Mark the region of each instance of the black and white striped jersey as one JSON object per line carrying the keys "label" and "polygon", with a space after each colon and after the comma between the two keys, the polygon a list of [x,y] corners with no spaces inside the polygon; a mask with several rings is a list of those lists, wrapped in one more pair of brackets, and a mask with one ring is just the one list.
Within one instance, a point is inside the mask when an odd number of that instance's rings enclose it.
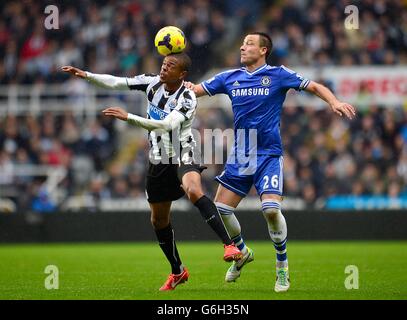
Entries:
{"label": "black and white striped jersey", "polygon": [[145,92],[148,100],[147,115],[148,119],[162,120],[173,111],[181,113],[185,117],[185,121],[176,129],[169,132],[161,130],[154,130],[149,132],[150,150],[149,157],[151,162],[156,163],[167,163],[168,159],[175,157],[177,161],[186,164],[190,164],[194,162],[194,150],[196,143],[193,137],[191,128],[197,105],[196,97],[194,92],[182,85],[177,91],[171,94],[165,90],[165,84],[162,83],[159,76],[152,74],[145,74],[125,79],[130,90],[139,90]]}

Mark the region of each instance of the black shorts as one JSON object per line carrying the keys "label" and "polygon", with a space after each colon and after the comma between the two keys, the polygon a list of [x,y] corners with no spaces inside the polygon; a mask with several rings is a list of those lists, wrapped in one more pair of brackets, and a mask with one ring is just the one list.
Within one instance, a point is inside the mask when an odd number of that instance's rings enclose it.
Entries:
{"label": "black shorts", "polygon": [[197,164],[183,165],[179,166],[178,164],[152,164],[150,161],[146,181],[146,193],[148,202],[153,203],[172,201],[177,200],[185,195],[185,193],[181,186],[181,183],[183,175],[191,171],[195,171],[200,173],[207,168]]}

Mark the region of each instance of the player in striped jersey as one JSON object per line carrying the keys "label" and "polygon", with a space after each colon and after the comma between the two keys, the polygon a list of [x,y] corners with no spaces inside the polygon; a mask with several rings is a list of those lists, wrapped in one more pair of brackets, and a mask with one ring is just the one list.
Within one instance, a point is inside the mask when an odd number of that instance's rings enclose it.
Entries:
{"label": "player in striped jersey", "polygon": [[[242,259],[233,263],[226,273],[225,280],[229,282],[234,281],[240,276],[243,266],[254,260],[253,251],[246,246],[241,234],[241,227],[234,213],[236,207],[254,184],[262,204],[262,211],[267,223],[270,236],[276,251],[276,273],[275,292],[287,291],[290,285],[289,281],[288,262],[286,249],[287,235],[287,225],[281,209],[283,186],[283,166],[282,147],[280,133],[280,124],[281,110],[288,89],[305,90],[319,97],[329,104],[333,112],[352,119],[355,114],[353,106],[338,100],[329,89],[320,84],[305,78],[293,71],[283,66],[270,66],[265,62],[272,49],[272,41],[266,33],[254,32],[246,36],[240,49],[241,55],[241,62],[245,67],[222,72],[198,85],[186,83],[187,87],[193,89],[197,97],[205,95],[227,94],[231,100],[233,109],[235,130],[244,130],[245,136],[235,133],[235,143],[224,171],[215,179],[220,183],[215,198],[216,203],[231,237],[244,255]],[[254,129],[257,135],[255,148],[251,148],[250,133]],[[255,161],[239,161],[248,157]]]}
{"label": "player in striped jersey", "polygon": [[149,156],[150,162],[147,175],[146,192],[151,210],[151,221],[156,233],[159,244],[171,265],[172,271],[167,280],[160,289],[161,291],[172,290],[179,284],[187,281],[189,274],[187,269],[182,265],[174,238],[174,233],[170,221],[170,209],[172,201],[179,199],[186,193],[191,202],[198,208],[202,216],[219,237],[224,244],[224,261],[239,260],[243,255],[231,240],[214,203],[203,193],[200,174],[204,168],[195,162],[194,155],[194,148],[195,142],[192,135],[191,128],[196,108],[196,99],[195,94],[184,86],[184,79],[191,65],[190,58],[184,53],[178,53],[165,56],[159,75],[145,74],[132,78],[95,74],[69,66],[63,67],[62,70],[88,80],[92,83],[106,88],[128,90],[139,90],[145,92],[148,100],[147,119],[130,113],[119,107],[110,107],[103,110],[104,115],[111,116],[148,130],[151,147]]}

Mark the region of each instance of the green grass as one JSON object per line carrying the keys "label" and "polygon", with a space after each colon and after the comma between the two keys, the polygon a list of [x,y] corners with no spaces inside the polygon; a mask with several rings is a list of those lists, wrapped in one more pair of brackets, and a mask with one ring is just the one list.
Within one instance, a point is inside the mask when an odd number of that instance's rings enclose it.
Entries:
{"label": "green grass", "polygon": [[[229,265],[222,261],[223,249],[219,243],[209,242],[179,242],[178,247],[184,263],[190,270],[190,280],[171,292],[159,292],[158,289],[166,279],[170,269],[158,245],[154,243],[74,244],[0,245],[0,299],[167,299],[205,300],[228,299],[271,300],[286,299],[407,299],[407,242],[288,242],[288,253],[290,264],[291,286],[289,292],[277,294],[273,291],[275,275],[275,254],[270,242],[262,242],[248,241],[249,245],[255,250],[255,260],[243,270],[241,278],[235,283],[224,283],[224,274]],[[43,271],[47,265],[56,265],[59,270],[59,290],[46,290],[43,284],[47,275]],[[359,270],[359,290],[345,290],[344,282],[347,275],[344,271],[347,265],[356,265]]]}

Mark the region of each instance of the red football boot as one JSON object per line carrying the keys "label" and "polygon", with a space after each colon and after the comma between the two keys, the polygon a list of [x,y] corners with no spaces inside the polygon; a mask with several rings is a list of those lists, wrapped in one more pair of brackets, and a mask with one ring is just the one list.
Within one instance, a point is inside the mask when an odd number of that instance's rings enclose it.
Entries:
{"label": "red football boot", "polygon": [[176,287],[176,286],[185,282],[188,281],[189,275],[188,269],[184,267],[183,271],[182,273],[177,275],[173,274],[171,274],[169,275],[167,280],[164,284],[159,290],[162,291],[174,290]]}
{"label": "red football boot", "polygon": [[239,249],[232,243],[231,245],[224,245],[224,258],[223,256],[224,261],[228,262],[232,261],[236,261],[242,258],[243,255]]}

